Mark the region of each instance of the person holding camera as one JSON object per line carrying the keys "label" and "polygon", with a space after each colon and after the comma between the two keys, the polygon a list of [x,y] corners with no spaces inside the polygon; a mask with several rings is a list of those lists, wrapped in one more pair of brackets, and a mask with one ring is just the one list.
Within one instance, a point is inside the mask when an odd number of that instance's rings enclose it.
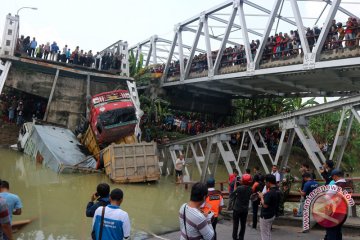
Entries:
{"label": "person holding camera", "polygon": [[[250,197],[252,193],[251,185],[252,179],[250,174],[243,174],[239,183],[235,191],[229,197],[234,200],[233,213],[233,229],[232,238],[235,240],[244,240],[244,238],[248,213],[248,209]],[[238,231],[239,227],[240,222],[240,231]]]}
{"label": "person holding camera", "polygon": [[91,200],[92,201],[88,202],[86,209],[86,216],[89,217],[94,217],[95,212],[98,207],[102,206],[106,206],[110,204],[109,196],[110,190],[110,186],[106,183],[99,183],[97,187],[97,191],[91,196]]}
{"label": "person holding camera", "polygon": [[120,206],[123,202],[124,194],[122,190],[118,188],[115,189],[110,192],[110,203],[108,206],[100,207],[96,210],[94,215],[93,222],[93,231],[95,232],[95,239],[92,235],[92,238],[97,240],[121,240],[130,238],[131,226],[130,219],[128,213],[120,208]]}

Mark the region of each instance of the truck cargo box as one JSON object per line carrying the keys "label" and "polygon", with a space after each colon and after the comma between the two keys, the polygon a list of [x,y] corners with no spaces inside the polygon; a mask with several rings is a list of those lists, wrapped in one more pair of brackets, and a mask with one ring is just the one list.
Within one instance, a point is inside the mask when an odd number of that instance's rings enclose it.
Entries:
{"label": "truck cargo box", "polygon": [[156,153],[157,146],[156,143],[136,143],[134,144],[112,144],[103,150],[102,154],[104,163],[105,171],[111,180],[117,183],[127,183],[142,182],[155,181],[160,179],[160,173],[158,157]]}
{"label": "truck cargo box", "polygon": [[95,137],[95,136],[90,126],[89,126],[87,130],[81,139],[81,143],[85,146],[94,157],[97,160],[99,160],[99,155],[100,149]]}

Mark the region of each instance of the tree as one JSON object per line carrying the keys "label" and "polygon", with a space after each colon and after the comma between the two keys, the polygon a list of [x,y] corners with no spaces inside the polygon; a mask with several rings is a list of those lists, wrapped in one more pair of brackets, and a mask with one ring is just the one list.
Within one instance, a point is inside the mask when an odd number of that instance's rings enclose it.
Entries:
{"label": "tree", "polygon": [[313,97],[303,102],[304,98],[285,98],[283,101],[283,111],[292,111],[301,109],[307,107],[316,105],[320,104],[316,101],[315,102],[315,97]]}
{"label": "tree", "polygon": [[140,54],[138,63],[137,61],[136,63],[136,59],[132,50],[131,49],[129,56],[129,63],[130,77],[135,77],[140,71],[143,67],[143,54]]}

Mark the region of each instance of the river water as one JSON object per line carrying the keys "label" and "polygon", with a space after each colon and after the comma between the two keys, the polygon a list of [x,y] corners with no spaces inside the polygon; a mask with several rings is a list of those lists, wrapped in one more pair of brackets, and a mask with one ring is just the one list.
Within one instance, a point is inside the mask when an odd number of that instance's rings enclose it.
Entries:
{"label": "river water", "polygon": [[[108,182],[111,188],[120,187],[124,192],[124,201],[121,208],[129,213],[132,226],[132,239],[143,239],[150,233],[159,234],[179,229],[178,216],[178,208],[189,199],[189,191],[184,189],[184,186],[174,184],[174,176],[164,177],[157,183],[122,185],[112,184],[104,174],[67,174],[59,175],[46,168],[36,164],[27,156],[16,151],[0,148],[0,178],[10,182],[10,191],[20,196],[23,203],[22,215],[14,216],[14,220],[33,219],[33,222],[24,227],[15,237],[26,240],[34,239],[38,240],[47,239],[90,239],[92,219],[85,216],[85,208],[98,183],[103,182]],[[225,171],[220,171],[224,178],[218,181],[222,181],[226,179]]]}

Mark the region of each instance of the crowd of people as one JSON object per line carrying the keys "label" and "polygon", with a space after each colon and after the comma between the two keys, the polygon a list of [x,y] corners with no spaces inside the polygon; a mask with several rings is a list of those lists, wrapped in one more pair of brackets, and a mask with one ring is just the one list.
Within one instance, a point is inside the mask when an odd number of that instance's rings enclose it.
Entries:
{"label": "crowd of people", "polygon": [[196,135],[216,129],[223,127],[225,127],[225,125],[220,123],[215,123],[212,121],[207,121],[199,119],[194,119],[186,118],[185,116],[169,115],[164,119],[162,126],[163,131],[164,130],[171,131],[176,131],[185,134],[192,135]]}
{"label": "crowd of people", "polygon": [[[254,167],[252,176],[250,169],[246,169],[244,174],[240,177],[238,172],[235,168],[229,178],[229,197],[228,210],[232,210],[233,214],[233,225],[232,240],[244,240],[248,213],[249,209],[249,203],[251,202],[253,215],[251,227],[257,229],[258,213],[260,208],[260,236],[262,240],[270,240],[271,236],[272,224],[276,217],[284,215],[284,204],[290,192],[291,187],[295,179],[289,167],[283,167],[280,172],[277,165],[273,165],[270,174],[263,175],[258,167]],[[181,206],[179,212],[179,219],[181,235],[180,239],[184,240],[189,239],[224,239],[216,234],[217,217],[221,212],[224,206],[223,196],[221,192],[215,189],[215,182],[214,178],[209,178],[207,184],[199,183],[194,184],[191,190],[190,201]],[[301,187],[299,190],[301,197],[299,209],[294,209],[293,214],[298,217],[303,217],[303,210],[305,201],[312,191],[319,187],[319,183],[316,181],[314,171],[306,164],[302,164],[299,170],[301,177]],[[335,169],[333,161],[327,160],[320,169],[321,174],[324,180],[326,185],[336,185],[350,193],[353,192],[354,186],[351,180],[344,179],[344,172],[340,169]],[[337,225],[332,227],[325,227],[326,232],[323,240],[338,240],[342,239],[342,226],[346,220],[346,216],[345,219]],[[178,159],[176,169],[176,176],[182,176],[182,168],[185,164],[184,159]],[[302,230],[301,233],[307,233],[309,230]]]}
{"label": "crowd of people", "polygon": [[118,53],[114,53],[108,52],[101,55],[98,51],[95,56],[92,51],[93,50],[85,51],[78,46],[77,45],[73,51],[66,44],[61,50],[56,41],[54,41],[51,45],[49,41],[45,44],[39,44],[34,36],[31,40],[30,36],[25,37],[22,35],[18,40],[16,48],[16,54],[35,58],[59,62],[66,63],[93,68],[100,70],[116,70],[120,72],[123,55]]}
{"label": "crowd of people", "polygon": [[10,185],[8,181],[2,180],[0,178],[0,239],[8,240],[12,240],[13,239],[12,228],[12,216],[15,215],[21,215],[23,206],[22,207],[22,202],[20,198],[17,195],[10,192]]}
{"label": "crowd of people", "polygon": [[[329,32],[323,48],[325,50],[329,50],[347,47],[359,46],[360,36],[360,18],[349,17],[346,23],[338,22],[334,19]],[[295,56],[302,52],[302,48],[298,30],[292,30],[288,33],[284,33],[280,32],[268,38],[261,59],[265,61],[273,59],[283,59],[284,57]],[[244,64],[247,64],[245,49],[243,45],[237,46],[230,46],[225,49],[221,60],[220,67],[226,67]],[[201,53],[194,56],[191,66],[190,71],[198,73],[208,69],[207,58],[207,53]],[[313,28],[306,28],[305,35],[311,50],[317,43],[322,29],[315,25]],[[180,71],[180,61],[172,61],[169,67],[168,74],[169,77],[179,75]],[[260,39],[250,41],[250,49],[252,58],[254,58],[260,45]],[[219,50],[212,51],[211,57],[214,63]],[[157,67],[157,71],[162,71],[165,67]],[[185,57],[184,64],[186,65],[188,60]]]}
{"label": "crowd of people", "polygon": [[41,100],[37,98],[29,97],[24,98],[16,94],[8,93],[2,93],[0,96],[0,115],[3,121],[11,124],[15,124],[20,127],[25,121],[30,121],[34,119],[42,119],[46,110],[46,106],[47,102],[45,100]]}

